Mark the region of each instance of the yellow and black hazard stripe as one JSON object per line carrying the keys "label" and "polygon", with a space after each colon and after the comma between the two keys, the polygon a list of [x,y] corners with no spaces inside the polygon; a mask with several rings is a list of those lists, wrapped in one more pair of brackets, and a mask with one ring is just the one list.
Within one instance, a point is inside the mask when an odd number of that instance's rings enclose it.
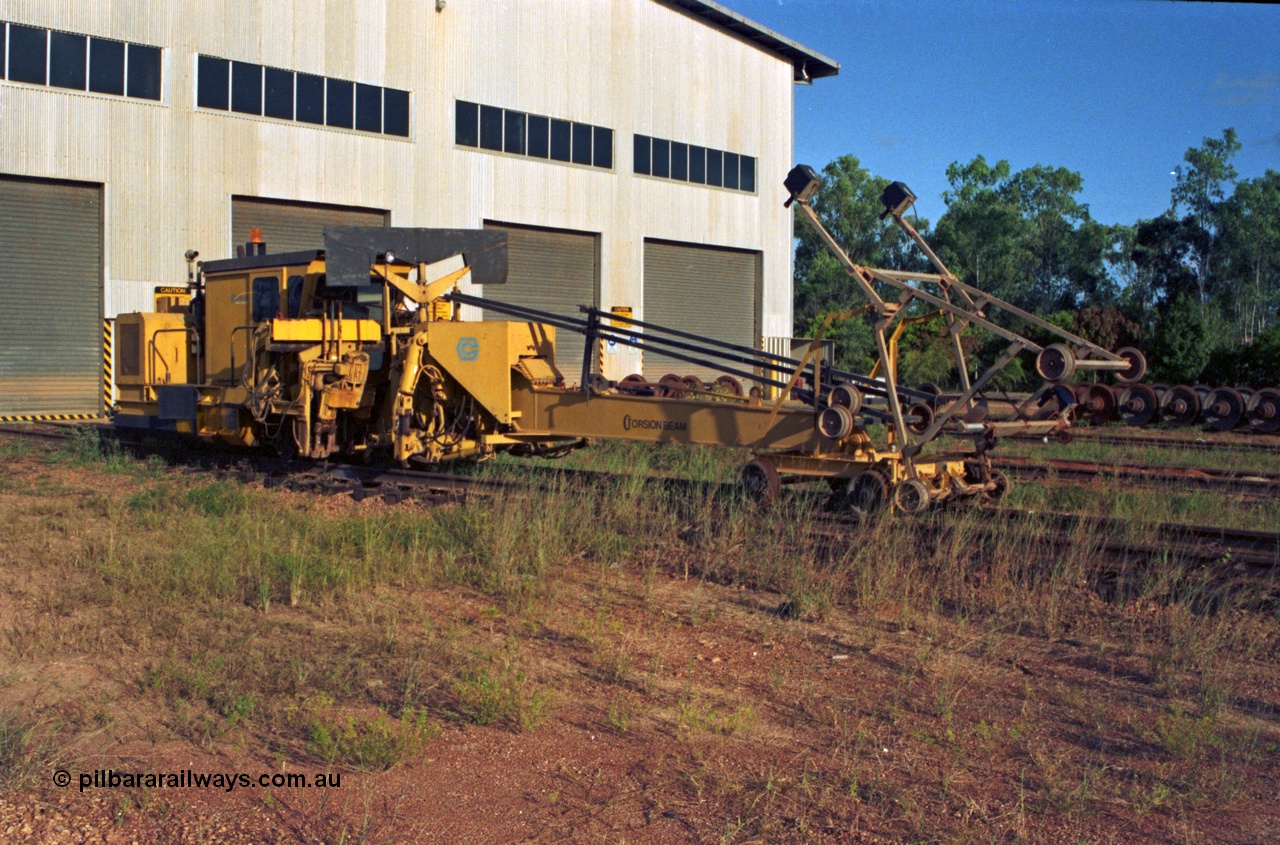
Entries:
{"label": "yellow and black hazard stripe", "polygon": [[0,423],[25,422],[52,422],[101,420],[101,414],[85,413],[78,414],[42,414],[20,415],[0,415]]}
{"label": "yellow and black hazard stripe", "polygon": [[107,413],[111,412],[114,402],[113,353],[113,322],[111,318],[103,319],[103,411]]}

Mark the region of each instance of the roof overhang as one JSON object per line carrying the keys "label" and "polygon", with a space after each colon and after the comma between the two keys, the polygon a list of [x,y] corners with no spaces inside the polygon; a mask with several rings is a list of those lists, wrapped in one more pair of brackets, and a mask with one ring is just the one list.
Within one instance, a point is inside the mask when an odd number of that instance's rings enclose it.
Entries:
{"label": "roof overhang", "polygon": [[701,18],[716,27],[738,35],[791,62],[794,70],[793,80],[806,84],[814,79],[838,75],[840,67],[839,63],[773,31],[711,0],[659,0]]}

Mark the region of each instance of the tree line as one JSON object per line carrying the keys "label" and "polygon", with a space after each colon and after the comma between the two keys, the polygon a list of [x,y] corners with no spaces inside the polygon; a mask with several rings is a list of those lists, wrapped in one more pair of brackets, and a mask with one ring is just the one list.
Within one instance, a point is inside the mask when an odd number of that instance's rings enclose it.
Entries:
{"label": "tree line", "polygon": [[[1014,172],[1006,160],[990,163],[982,156],[947,167],[946,210],[936,222],[908,217],[951,270],[961,279],[1110,349],[1133,344],[1148,353],[1151,381],[1272,386],[1280,384],[1280,173],[1269,169],[1257,179],[1241,179],[1231,162],[1241,145],[1234,129],[1188,150],[1176,171],[1168,209],[1158,217],[1113,226],[1097,222],[1079,199],[1084,177],[1066,168],[1038,165]],[[871,174],[855,156],[844,155],[823,168],[824,183],[810,204],[854,262],[888,269],[930,271],[927,260],[898,227],[882,222],[879,197],[891,180]],[[812,336],[827,315],[859,304],[859,294],[838,262],[804,222],[796,220],[795,330],[798,336]],[[908,384],[930,382],[953,387],[956,381],[944,325],[935,321],[908,326],[900,343],[899,379]],[[839,366],[866,373],[876,358],[870,323],[854,318],[834,324],[826,335],[836,340]],[[1007,390],[1031,388],[1037,381],[1029,362],[1008,368],[995,386]],[[965,350],[983,360],[1006,343],[973,328],[964,337]],[[1008,324],[1036,340],[1033,328]]]}

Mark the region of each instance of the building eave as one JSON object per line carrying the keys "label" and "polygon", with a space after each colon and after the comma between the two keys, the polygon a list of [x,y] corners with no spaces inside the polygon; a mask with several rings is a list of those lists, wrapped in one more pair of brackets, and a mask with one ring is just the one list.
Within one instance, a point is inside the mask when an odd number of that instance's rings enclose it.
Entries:
{"label": "building eave", "polygon": [[657,0],[701,18],[717,28],[736,34],[791,62],[794,70],[793,79],[797,82],[806,83],[816,79],[838,75],[840,67],[839,63],[741,15],[711,0]]}

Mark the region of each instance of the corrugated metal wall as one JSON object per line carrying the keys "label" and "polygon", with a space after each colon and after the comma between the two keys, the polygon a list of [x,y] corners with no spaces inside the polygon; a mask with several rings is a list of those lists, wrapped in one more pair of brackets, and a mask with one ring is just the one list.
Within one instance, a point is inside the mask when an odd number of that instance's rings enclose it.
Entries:
{"label": "corrugated metal wall", "polygon": [[[644,320],[671,328],[753,348],[760,347],[758,326],[760,254],[755,252],[646,240],[644,246]],[[643,360],[645,377],[655,380],[668,373],[697,376],[708,381],[719,375],[716,370],[690,364],[646,349]]]}
{"label": "corrugated metal wall", "polygon": [[232,197],[232,239],[231,254],[235,255],[235,248],[249,241],[251,227],[260,228],[268,253],[323,248],[323,231],[326,226],[386,226],[389,214],[383,210],[354,208],[245,197]]}
{"label": "corrugated metal wall", "polygon": [[100,186],[0,177],[0,415],[99,413],[102,399],[102,192]]}
{"label": "corrugated metal wall", "polygon": [[[582,318],[578,305],[597,305],[599,284],[598,235],[591,233],[556,231],[504,225],[486,221],[485,228],[499,229],[508,233],[508,283],[485,288],[484,295],[496,300],[578,318]],[[584,338],[580,335],[558,329],[556,333],[556,362],[568,383],[580,382]],[[486,311],[483,318],[491,320],[511,319],[501,313]]]}

